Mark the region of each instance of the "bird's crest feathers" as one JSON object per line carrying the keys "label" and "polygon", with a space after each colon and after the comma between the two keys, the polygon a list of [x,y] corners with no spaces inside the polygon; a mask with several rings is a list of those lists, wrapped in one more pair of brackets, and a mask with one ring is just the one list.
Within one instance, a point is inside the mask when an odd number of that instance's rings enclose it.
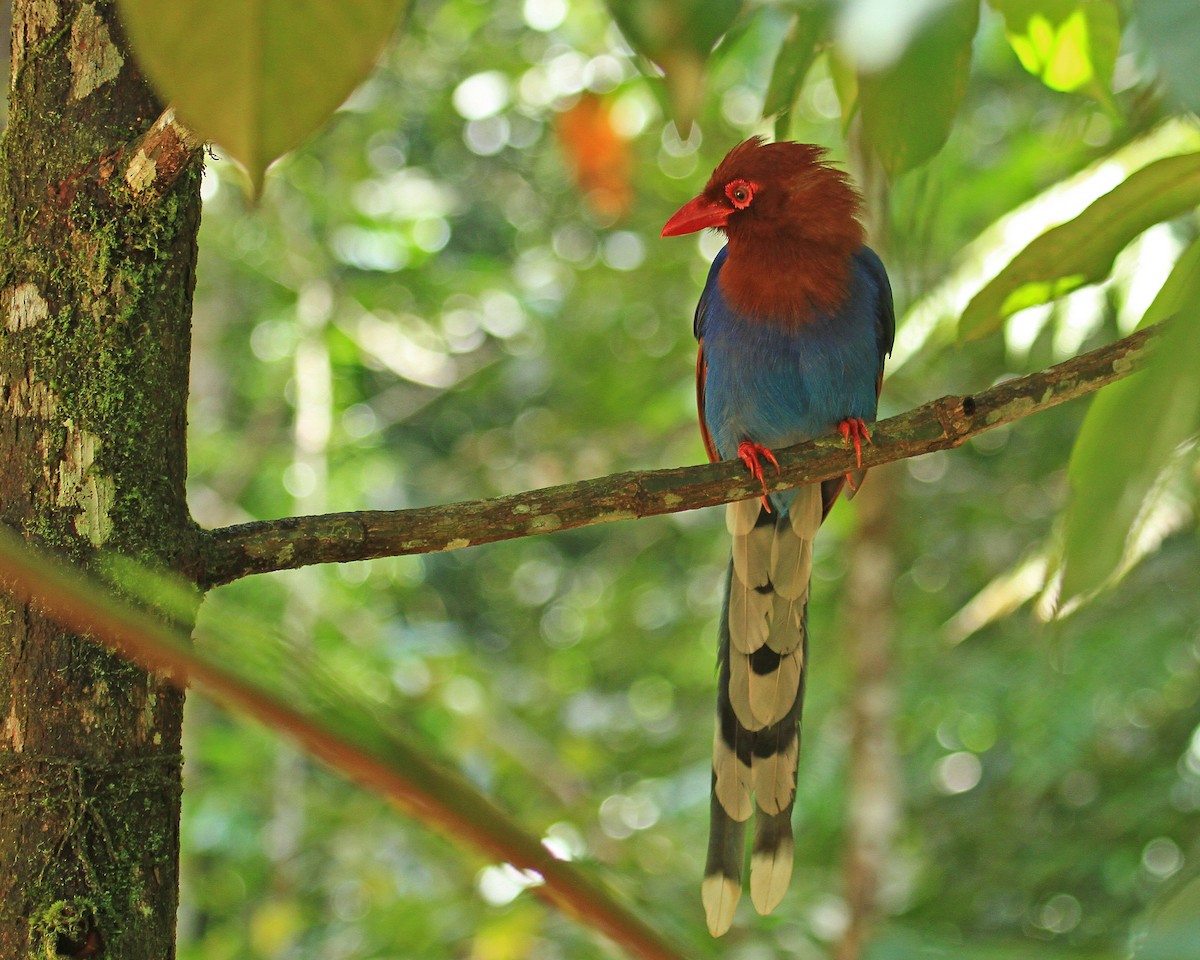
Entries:
{"label": "bird's crest feathers", "polygon": [[701,196],[710,209],[725,208],[726,216],[714,225],[729,237],[728,259],[721,278],[722,292],[733,307],[748,316],[781,321],[801,321],[812,316],[814,311],[834,312],[846,296],[850,258],[864,243],[864,231],[857,218],[862,201],[843,173],[826,162],[826,150],[814,145],[789,142],[768,143],[755,136],[734,147],[716,168]]}
{"label": "bird's crest feathers", "polygon": [[[733,209],[728,224],[723,228],[730,236],[747,231],[778,233],[795,241],[821,242],[839,247],[848,256],[863,244],[863,231],[857,220],[861,199],[844,174],[827,161],[827,150],[816,145],[791,142],[766,143],[761,137],[753,137],[734,147],[714,170],[702,194],[711,201],[728,203]],[[745,210],[746,216],[735,216]]]}

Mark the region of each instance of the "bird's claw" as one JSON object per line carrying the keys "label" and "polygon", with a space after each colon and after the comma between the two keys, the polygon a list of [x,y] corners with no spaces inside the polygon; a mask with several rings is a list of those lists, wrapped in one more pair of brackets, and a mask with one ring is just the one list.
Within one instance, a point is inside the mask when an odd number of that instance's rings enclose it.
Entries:
{"label": "bird's claw", "polygon": [[862,468],[862,441],[865,440],[868,444],[872,443],[870,434],[864,421],[859,417],[843,419],[838,426],[838,431],[844,439],[847,445],[853,444],[856,457],[857,467]]}
{"label": "bird's claw", "polygon": [[[838,431],[842,436],[848,447],[852,442],[855,453],[857,467],[862,468],[862,441],[865,440],[869,444],[873,443],[867,427],[862,418],[852,417],[841,420],[838,426]],[[857,488],[850,473],[846,473],[845,478],[852,492],[857,492]]]}
{"label": "bird's claw", "polygon": [[771,512],[765,482],[763,467],[759,460],[760,456],[766,459],[776,468],[776,473],[781,472],[777,459],[770,449],[749,440],[744,440],[739,444],[737,452],[738,456],[746,466],[752,476],[759,481],[763,489],[762,501],[767,513]]}

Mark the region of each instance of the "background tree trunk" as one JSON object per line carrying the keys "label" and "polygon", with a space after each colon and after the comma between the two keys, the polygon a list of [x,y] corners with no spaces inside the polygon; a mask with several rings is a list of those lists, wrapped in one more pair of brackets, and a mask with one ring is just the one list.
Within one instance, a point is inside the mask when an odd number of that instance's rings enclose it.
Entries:
{"label": "background tree trunk", "polygon": [[[850,733],[843,868],[847,923],[833,950],[834,960],[859,960],[867,951],[884,906],[882,892],[901,806],[901,779],[895,734],[896,686],[892,675],[896,634],[895,586],[896,570],[894,517],[902,498],[898,465],[890,464],[871,472],[855,502],[857,523],[848,544],[846,591],[840,635],[845,636],[851,673],[849,711]],[[856,125],[849,137],[857,180],[864,192],[870,244],[888,262],[890,195],[888,181],[863,140],[861,125]]]}
{"label": "background tree trunk", "polygon": [[843,862],[847,925],[834,949],[834,960],[858,960],[866,953],[883,905],[881,896],[900,812],[900,778],[894,727],[896,691],[892,676],[895,617],[893,590],[896,574],[893,546],[893,514],[899,497],[895,464],[872,472],[855,502],[858,509],[856,530],[849,546],[847,583],[853,585],[845,594],[843,622],[851,669],[850,729],[851,733]]}
{"label": "background tree trunk", "polygon": [[[144,165],[136,194],[123,177],[139,139],[162,111],[129,56],[112,3],[18,0],[13,4],[12,89],[0,176],[0,521],[79,564],[91,564],[101,551],[119,553],[158,570],[174,570],[194,536],[184,497],[186,401],[201,166],[195,156],[159,190],[147,190]],[[0,610],[0,957],[168,958],[173,955],[178,873],[181,693],[87,641],[63,632],[37,611],[4,600]]]}

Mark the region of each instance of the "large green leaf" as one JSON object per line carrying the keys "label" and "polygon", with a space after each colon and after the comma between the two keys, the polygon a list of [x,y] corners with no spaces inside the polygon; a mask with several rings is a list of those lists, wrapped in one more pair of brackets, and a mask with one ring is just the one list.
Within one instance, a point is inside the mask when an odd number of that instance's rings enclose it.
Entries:
{"label": "large green leaf", "polygon": [[407,6],[407,0],[348,0],[338,3],[307,0],[120,0],[121,15],[137,60],[164,100],[174,103],[179,118],[204,139],[214,141],[246,168],[257,190],[267,165],[315,132],[371,70]]}
{"label": "large green leaf", "polygon": [[1124,553],[1129,531],[1155,481],[1179,444],[1200,430],[1200,310],[1200,241],[1196,241],[1182,256],[1147,313],[1143,323],[1165,321],[1165,329],[1148,368],[1099,392],[1090,408],[1072,453],[1069,470],[1071,492],[1067,509],[1062,595],[1068,598],[1095,588],[1115,571]]}
{"label": "large green leaf", "polygon": [[1169,86],[1185,107],[1192,111],[1200,111],[1200,70],[1196,70],[1197,52],[1200,47],[1200,18],[1194,0],[1137,0],[1134,6],[1139,32],[1151,50]]}
{"label": "large green leaf", "polygon": [[798,9],[788,33],[777,55],[763,106],[763,116],[781,114],[790,109],[796,100],[805,78],[826,40],[834,9],[830,4],[820,2]]}
{"label": "large green leaf", "polygon": [[893,65],[878,72],[859,75],[859,98],[865,135],[891,179],[931,159],[946,142],[965,92],[972,58],[972,42],[978,25],[979,5],[968,0],[958,0],[933,16],[918,32],[901,57]]}
{"label": "large green leaf", "polygon": [[1162,897],[1147,911],[1149,915],[1132,941],[1133,947],[1130,955],[1136,960],[1190,960],[1195,957],[1197,945],[1200,941],[1200,878],[1194,877],[1181,886],[1175,886],[1170,895]]}
{"label": "large green leaf", "polygon": [[1050,88],[1061,91],[1085,93],[1111,106],[1111,81],[1121,37],[1120,11],[1112,0],[992,0],[992,6],[1004,15],[1008,39],[1023,66]]}
{"label": "large green leaf", "polygon": [[705,62],[716,43],[734,23],[742,6],[741,0],[606,0],[608,8],[624,36],[636,50],[663,70],[678,126],[682,129],[689,126],[699,106]]}
{"label": "large green leaf", "polygon": [[971,300],[960,319],[959,336],[974,340],[996,331],[1007,317],[1025,308],[1046,303],[1085,285],[1103,280],[1110,272],[1117,254],[1132,240],[1153,224],[1176,217],[1200,204],[1200,152],[1161,159],[1135,172],[1117,187],[1094,202],[1076,218],[1050,230],[1035,239]]}

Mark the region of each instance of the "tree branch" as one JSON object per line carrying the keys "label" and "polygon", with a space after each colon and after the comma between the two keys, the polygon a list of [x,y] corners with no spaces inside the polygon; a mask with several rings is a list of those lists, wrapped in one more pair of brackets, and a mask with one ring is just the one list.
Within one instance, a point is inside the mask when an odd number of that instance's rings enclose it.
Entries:
{"label": "tree branch", "polygon": [[[204,532],[195,580],[205,589],[253,574],[292,569],[313,564],[436,552],[608,522],[665,514],[726,503],[762,493],[738,460],[714,464],[649,471],[633,471],[496,498],[395,511],[364,511],[253,522]],[[862,450],[864,468],[958,446],[978,434],[1089,393],[1128,375],[1144,363],[1157,330],[1151,327],[1047,369],[1002,383],[975,395],[945,397],[873,425],[873,443]],[[781,472],[767,478],[767,490],[783,489],[838,476],[853,468],[853,456],[835,434],[777,452]]]}
{"label": "tree branch", "polygon": [[172,185],[203,145],[202,141],[177,119],[173,107],[167,107],[134,148],[131,158],[123,167],[122,175],[130,191],[144,201],[160,196]]}

